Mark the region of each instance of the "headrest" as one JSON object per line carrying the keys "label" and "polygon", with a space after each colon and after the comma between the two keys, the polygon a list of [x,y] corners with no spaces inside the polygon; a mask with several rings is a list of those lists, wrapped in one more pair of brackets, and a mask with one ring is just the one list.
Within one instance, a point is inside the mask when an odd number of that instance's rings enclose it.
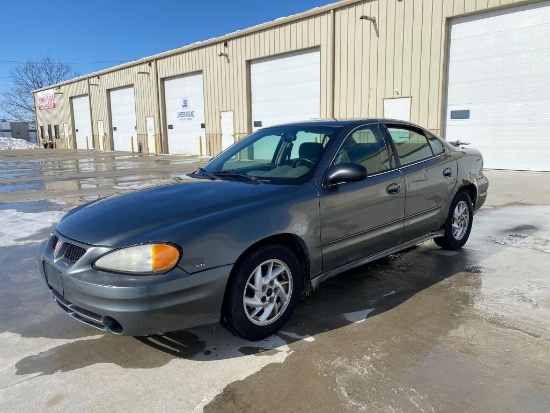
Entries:
{"label": "headrest", "polygon": [[299,157],[317,161],[321,158],[324,149],[322,143],[309,142],[305,142],[300,145],[299,150]]}

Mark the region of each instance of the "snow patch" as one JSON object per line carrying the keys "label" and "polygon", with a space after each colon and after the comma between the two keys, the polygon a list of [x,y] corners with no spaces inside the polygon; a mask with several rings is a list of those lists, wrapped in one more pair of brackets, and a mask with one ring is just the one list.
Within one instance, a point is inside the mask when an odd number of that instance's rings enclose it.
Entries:
{"label": "snow patch", "polygon": [[348,321],[352,323],[360,323],[365,321],[365,320],[372,311],[374,311],[374,308],[370,309],[362,310],[360,311],[347,313],[343,314],[344,318]]}
{"label": "snow patch", "polygon": [[0,150],[24,149],[35,149],[39,147],[36,144],[20,139],[0,137]]}
{"label": "snow patch", "polygon": [[519,233],[513,233],[506,236],[488,236],[487,240],[504,246],[508,246],[516,248],[525,248],[534,250],[540,252],[546,253],[550,253],[550,241],[549,239],[533,236],[527,234]]}
{"label": "snow patch", "polygon": [[51,211],[35,213],[26,213],[11,209],[0,211],[0,247],[6,247],[41,242],[43,239],[35,240],[28,238],[53,225],[59,222],[65,213],[62,211]]}
{"label": "snow patch", "polygon": [[308,342],[312,342],[315,340],[314,337],[306,335],[307,336],[304,336],[294,333],[283,331],[279,331],[279,333],[292,338],[305,341]]}

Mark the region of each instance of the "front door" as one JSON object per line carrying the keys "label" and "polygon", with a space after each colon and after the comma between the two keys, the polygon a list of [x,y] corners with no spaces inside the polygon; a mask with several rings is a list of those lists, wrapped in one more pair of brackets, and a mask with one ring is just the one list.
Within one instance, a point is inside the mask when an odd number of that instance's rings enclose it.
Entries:
{"label": "front door", "polygon": [[449,211],[443,210],[456,184],[457,176],[457,161],[451,158],[438,138],[419,128],[407,125],[397,124],[386,124],[387,135],[393,142],[400,165],[400,169],[405,179],[406,196],[404,240],[409,240],[439,229]]}
{"label": "front door", "polygon": [[148,141],[148,153],[151,154],[156,154],[157,152],[155,134],[155,132],[154,117],[146,117],[147,143]]}
{"label": "front door", "polygon": [[399,243],[402,235],[405,199],[404,180],[399,170],[393,167],[388,146],[378,125],[369,125],[357,129],[347,137],[332,164],[345,163],[357,163],[366,167],[368,175],[366,179],[360,182],[347,183],[331,187],[320,187],[321,236],[323,259],[323,271],[328,271],[391,247]]}
{"label": "front door", "polygon": [[104,124],[103,120],[98,120],[98,130],[99,144],[99,148],[102,152],[105,148],[105,133]]}
{"label": "front door", "polygon": [[226,149],[234,143],[234,115],[233,111],[221,111],[221,120],[222,142],[222,150]]}

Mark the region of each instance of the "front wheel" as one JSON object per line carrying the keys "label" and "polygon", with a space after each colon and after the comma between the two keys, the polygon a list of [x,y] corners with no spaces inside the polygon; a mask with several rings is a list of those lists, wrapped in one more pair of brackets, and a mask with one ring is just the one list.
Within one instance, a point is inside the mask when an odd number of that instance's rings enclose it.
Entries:
{"label": "front wheel", "polygon": [[287,322],[299,299],[302,291],[303,280],[299,263],[295,255],[286,247],[279,245],[263,246],[254,251],[239,265],[227,291],[226,303],[224,311],[224,321],[229,330],[235,334],[247,340],[256,341],[264,339],[275,333]]}
{"label": "front wheel", "polygon": [[469,196],[466,192],[459,192],[452,201],[449,213],[444,226],[445,234],[443,237],[434,238],[434,242],[443,249],[452,250],[457,250],[463,247],[466,243],[469,237],[471,231],[473,219],[473,209],[471,200]]}

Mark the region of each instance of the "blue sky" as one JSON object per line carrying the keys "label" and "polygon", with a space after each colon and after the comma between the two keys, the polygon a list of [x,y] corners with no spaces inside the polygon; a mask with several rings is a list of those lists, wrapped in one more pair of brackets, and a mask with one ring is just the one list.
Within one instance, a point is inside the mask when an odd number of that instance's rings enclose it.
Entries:
{"label": "blue sky", "polygon": [[152,1],[127,0],[3,0],[0,9],[2,20],[0,27],[0,94],[9,88],[9,71],[18,63],[48,55],[56,59],[71,63],[80,74],[85,74],[119,64],[232,32],[241,29],[331,3],[336,0],[247,0],[225,1],[156,0]]}

